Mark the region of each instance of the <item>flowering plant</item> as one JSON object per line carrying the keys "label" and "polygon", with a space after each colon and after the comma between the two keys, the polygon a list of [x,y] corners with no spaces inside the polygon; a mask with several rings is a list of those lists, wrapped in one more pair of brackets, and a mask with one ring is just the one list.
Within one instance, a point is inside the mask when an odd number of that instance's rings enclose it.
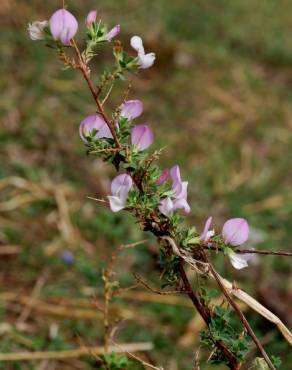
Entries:
{"label": "flowering plant", "polygon": [[[187,294],[207,325],[207,329],[200,334],[202,343],[211,349],[211,361],[216,364],[225,364],[231,369],[240,369],[244,361],[249,348],[249,337],[253,340],[260,354],[270,369],[275,369],[275,365],[264,349],[233,297],[237,297],[268,319],[276,324],[287,340],[292,343],[291,333],[278,318],[274,318],[272,313],[259,304],[255,304],[252,298],[220,276],[214,267],[212,261],[212,251],[226,255],[235,269],[241,269],[248,266],[248,261],[257,253],[266,254],[261,251],[239,248],[249,239],[249,225],[246,219],[240,218],[232,218],[226,221],[220,234],[211,229],[212,217],[209,217],[201,234],[197,232],[196,227],[187,227],[183,215],[192,212],[187,199],[188,182],[182,180],[180,166],[174,165],[169,169],[162,170],[157,163],[163,151],[162,149],[154,149],[154,133],[150,126],[144,123],[132,123],[143,114],[143,104],[139,99],[127,100],[126,95],[110,116],[106,110],[106,104],[117,79],[126,80],[129,73],[136,73],[141,69],[146,69],[153,66],[156,56],[153,52],[145,53],[142,37],[134,36],[128,41],[134,52],[127,53],[120,42],[116,40],[113,44],[114,64],[110,71],[102,73],[97,87],[92,83],[90,62],[102,48],[110,45],[120,32],[120,24],[109,29],[101,20],[97,21],[97,10],[91,10],[85,19],[86,31],[86,40],[83,51],[78,45],[75,39],[78,29],[78,22],[74,15],[64,7],[54,12],[49,21],[35,22],[28,26],[30,38],[35,41],[44,41],[57,52],[59,58],[65,66],[81,72],[92,95],[96,109],[80,122],[79,131],[80,137],[85,146],[87,154],[96,156],[114,167],[118,173],[112,180],[108,198],[108,205],[112,212],[126,211],[132,214],[143,231],[149,231],[155,236],[160,247],[160,258],[163,269],[162,286],[173,286],[176,290]],[[206,280],[215,280],[229,307],[223,308],[212,303],[210,292],[202,282]],[[197,274],[200,283],[198,288],[194,289],[186,272],[187,265]],[[240,320],[240,329],[235,330],[231,323],[230,314],[232,308]]]}

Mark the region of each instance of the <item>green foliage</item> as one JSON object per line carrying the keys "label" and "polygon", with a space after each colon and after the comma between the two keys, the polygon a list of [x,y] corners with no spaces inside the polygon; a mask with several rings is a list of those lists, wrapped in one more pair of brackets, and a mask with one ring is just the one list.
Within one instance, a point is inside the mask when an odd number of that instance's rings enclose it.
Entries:
{"label": "green foliage", "polygon": [[[229,308],[219,307],[221,306],[216,306],[214,310],[214,314],[208,326],[208,328],[200,333],[201,337],[201,343],[212,350],[214,349],[214,344],[218,341],[223,341],[231,351],[237,359],[241,362],[245,357],[249,349],[249,341],[243,331],[242,335],[238,329],[239,328],[235,328],[232,322],[231,317],[231,312]],[[216,364],[226,363],[226,359],[222,353],[216,350],[214,354],[211,359],[211,363]]]}
{"label": "green foliage", "polygon": [[123,355],[119,355],[115,353],[112,353],[104,355],[102,357],[104,361],[104,365],[103,365],[102,369],[107,370],[120,370],[129,369],[130,363],[129,359],[125,356]]}

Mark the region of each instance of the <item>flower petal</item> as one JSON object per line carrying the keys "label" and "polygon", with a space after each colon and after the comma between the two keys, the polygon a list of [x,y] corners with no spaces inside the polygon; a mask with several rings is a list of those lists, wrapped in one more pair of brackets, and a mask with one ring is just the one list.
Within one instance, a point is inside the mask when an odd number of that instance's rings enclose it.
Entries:
{"label": "flower petal", "polygon": [[121,116],[126,118],[130,121],[138,117],[142,114],[143,110],[143,103],[139,100],[129,100],[122,104],[121,109]]}
{"label": "flower petal", "polygon": [[121,210],[126,207],[125,206],[126,202],[117,196],[107,196],[108,200],[109,200],[110,208],[112,211],[113,212],[117,212]]}
{"label": "flower petal", "polygon": [[159,211],[164,215],[168,217],[172,215],[173,211],[173,203],[170,197],[169,197],[162,199],[158,207]]}
{"label": "flower petal", "polygon": [[248,223],[245,219],[241,218],[234,218],[225,222],[224,226],[223,224],[222,234],[225,244],[228,244],[233,246],[237,246],[242,244],[246,242],[248,238],[249,234],[249,227]]}
{"label": "flower petal", "polygon": [[204,229],[202,234],[200,235],[200,239],[205,242],[209,240],[211,236],[209,235],[211,235],[209,230],[212,223],[213,218],[211,217],[209,217],[206,222],[204,226]]}
{"label": "flower petal", "polygon": [[163,170],[161,174],[157,180],[156,183],[156,185],[160,186],[161,185],[166,182],[169,176],[169,169],[164,169],[166,170]]}
{"label": "flower petal", "polygon": [[86,18],[86,22],[85,23],[87,27],[89,27],[96,21],[97,17],[97,11],[95,10],[91,10],[88,14]]}
{"label": "flower petal", "polygon": [[131,188],[133,184],[133,181],[131,177],[127,174],[120,174],[114,178],[111,184],[111,189],[112,195],[117,196],[123,201],[125,201]]}
{"label": "flower petal", "polygon": [[234,268],[238,269],[242,269],[249,266],[247,262],[253,257],[253,254],[241,254],[230,251],[228,255],[231,263]]}
{"label": "flower petal", "polygon": [[133,36],[130,41],[130,43],[133,49],[134,49],[139,53],[145,54],[144,48],[143,45],[143,41],[141,37],[137,36]]}
{"label": "flower petal", "polygon": [[178,199],[174,201],[173,209],[172,210],[174,211],[178,209],[184,209],[182,210],[186,213],[190,213],[191,210],[189,205],[186,199],[180,198],[182,199]]}
{"label": "flower petal", "polygon": [[151,52],[153,53],[146,53],[148,54],[140,53],[138,55],[138,64],[141,69],[147,69],[151,67],[154,64],[156,57],[155,53]]}
{"label": "flower petal", "polygon": [[85,142],[87,142],[86,136],[88,136],[94,129],[97,131],[96,138],[112,138],[112,135],[110,131],[108,126],[101,115],[97,114],[95,114],[87,117],[81,122],[79,128],[79,132],[81,139]]}
{"label": "flower petal", "polygon": [[50,20],[50,27],[51,33],[54,39],[62,42],[63,44],[68,45],[70,44],[70,40],[74,37],[77,32],[78,28],[78,23],[75,16],[65,9],[62,8],[54,12]]}
{"label": "flower petal", "polygon": [[120,33],[120,26],[119,24],[114,27],[105,35],[105,39],[110,42],[115,37]]}
{"label": "flower petal", "polygon": [[147,125],[141,124],[140,125],[136,125],[132,130],[131,135],[131,141],[132,145],[136,146],[139,150],[144,150],[148,148],[153,142],[154,140],[154,136],[153,132]]}

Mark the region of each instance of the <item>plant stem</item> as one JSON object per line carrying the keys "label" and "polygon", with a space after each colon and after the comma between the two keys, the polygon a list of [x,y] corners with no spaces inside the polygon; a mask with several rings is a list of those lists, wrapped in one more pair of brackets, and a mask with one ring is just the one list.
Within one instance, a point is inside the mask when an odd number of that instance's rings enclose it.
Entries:
{"label": "plant stem", "polygon": [[[184,287],[189,297],[199,313],[203,319],[206,323],[208,325],[212,316],[212,313],[209,307],[205,306],[194,291],[191,285],[185,272],[183,264],[183,260],[181,258],[179,266],[179,271]],[[217,348],[223,352],[225,356],[228,361],[228,365],[231,370],[238,370],[241,368],[241,364],[237,360],[233,354],[226,346],[222,341],[217,341],[215,344]]]}
{"label": "plant stem", "polygon": [[[211,273],[215,279],[229,304],[231,305],[239,317],[243,325],[250,336],[253,340],[256,346],[268,365],[269,369],[274,370],[276,370],[269,357],[252,329],[244,315],[236,303],[232,298],[221,281],[221,277],[220,276],[214,268],[210,262],[209,265],[209,269]],[[207,257],[206,260],[207,262]]]}
{"label": "plant stem", "polygon": [[74,39],[72,39],[72,44],[78,58],[79,62],[78,69],[82,72],[83,76],[87,83],[91,93],[94,99],[98,109],[98,113],[102,116],[108,126],[110,130],[116,145],[116,148],[120,149],[122,147],[121,146],[118,139],[115,128],[113,124],[107,116],[100,101],[99,100],[99,94],[95,89],[90,77],[90,71],[88,67],[84,61],[82,56],[76,43]]}

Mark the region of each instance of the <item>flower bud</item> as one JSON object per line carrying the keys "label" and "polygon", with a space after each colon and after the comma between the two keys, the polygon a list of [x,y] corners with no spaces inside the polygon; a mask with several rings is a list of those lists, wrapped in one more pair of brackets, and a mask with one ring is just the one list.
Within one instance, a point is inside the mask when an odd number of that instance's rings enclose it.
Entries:
{"label": "flower bud", "polygon": [[113,137],[109,128],[107,124],[104,120],[101,115],[97,114],[95,114],[85,118],[80,124],[79,131],[80,136],[83,141],[87,143],[87,141],[86,137],[89,136],[92,131],[95,130],[97,131],[95,137],[96,139],[103,138],[113,138]]}
{"label": "flower bud", "polygon": [[223,224],[222,234],[225,244],[234,246],[238,246],[246,242],[248,238],[249,234],[249,227],[248,223],[245,219],[241,218],[234,218],[225,222],[224,226]]}
{"label": "flower bud", "polygon": [[131,136],[131,141],[132,145],[136,146],[139,150],[144,150],[148,148],[153,142],[154,140],[154,136],[153,132],[147,125],[141,124],[136,126],[132,129]]}
{"label": "flower bud", "polygon": [[200,236],[200,240],[204,242],[207,242],[215,233],[214,229],[212,230],[210,230],[211,225],[213,220],[212,217],[209,217],[206,222],[204,226],[204,228],[203,232]]}
{"label": "flower bud", "polygon": [[105,37],[105,41],[106,40],[109,42],[111,42],[113,38],[117,36],[120,32],[120,25],[117,25],[111,29],[104,37]]}
{"label": "flower bud", "polygon": [[142,114],[143,110],[143,103],[139,100],[129,100],[122,104],[120,108],[121,108],[121,116],[128,119],[130,121],[138,117]]}
{"label": "flower bud", "polygon": [[52,16],[50,20],[50,27],[51,33],[54,39],[59,41],[65,45],[70,45],[70,40],[74,37],[77,32],[78,28],[78,23],[75,17],[70,12],[65,9],[58,9]]}
{"label": "flower bud", "polygon": [[164,184],[167,180],[169,176],[169,169],[164,169],[166,170],[163,170],[161,174],[157,180],[156,183],[156,185],[160,186],[160,185]]}
{"label": "flower bud", "polygon": [[49,23],[46,19],[45,21],[37,21],[28,24],[28,29],[29,35],[31,40],[35,41],[42,40],[45,38],[44,35],[44,30],[47,26],[48,28]]}
{"label": "flower bud", "polygon": [[86,18],[86,19],[85,23],[87,27],[89,27],[96,21],[97,15],[97,11],[95,10],[91,10],[88,14]]}

